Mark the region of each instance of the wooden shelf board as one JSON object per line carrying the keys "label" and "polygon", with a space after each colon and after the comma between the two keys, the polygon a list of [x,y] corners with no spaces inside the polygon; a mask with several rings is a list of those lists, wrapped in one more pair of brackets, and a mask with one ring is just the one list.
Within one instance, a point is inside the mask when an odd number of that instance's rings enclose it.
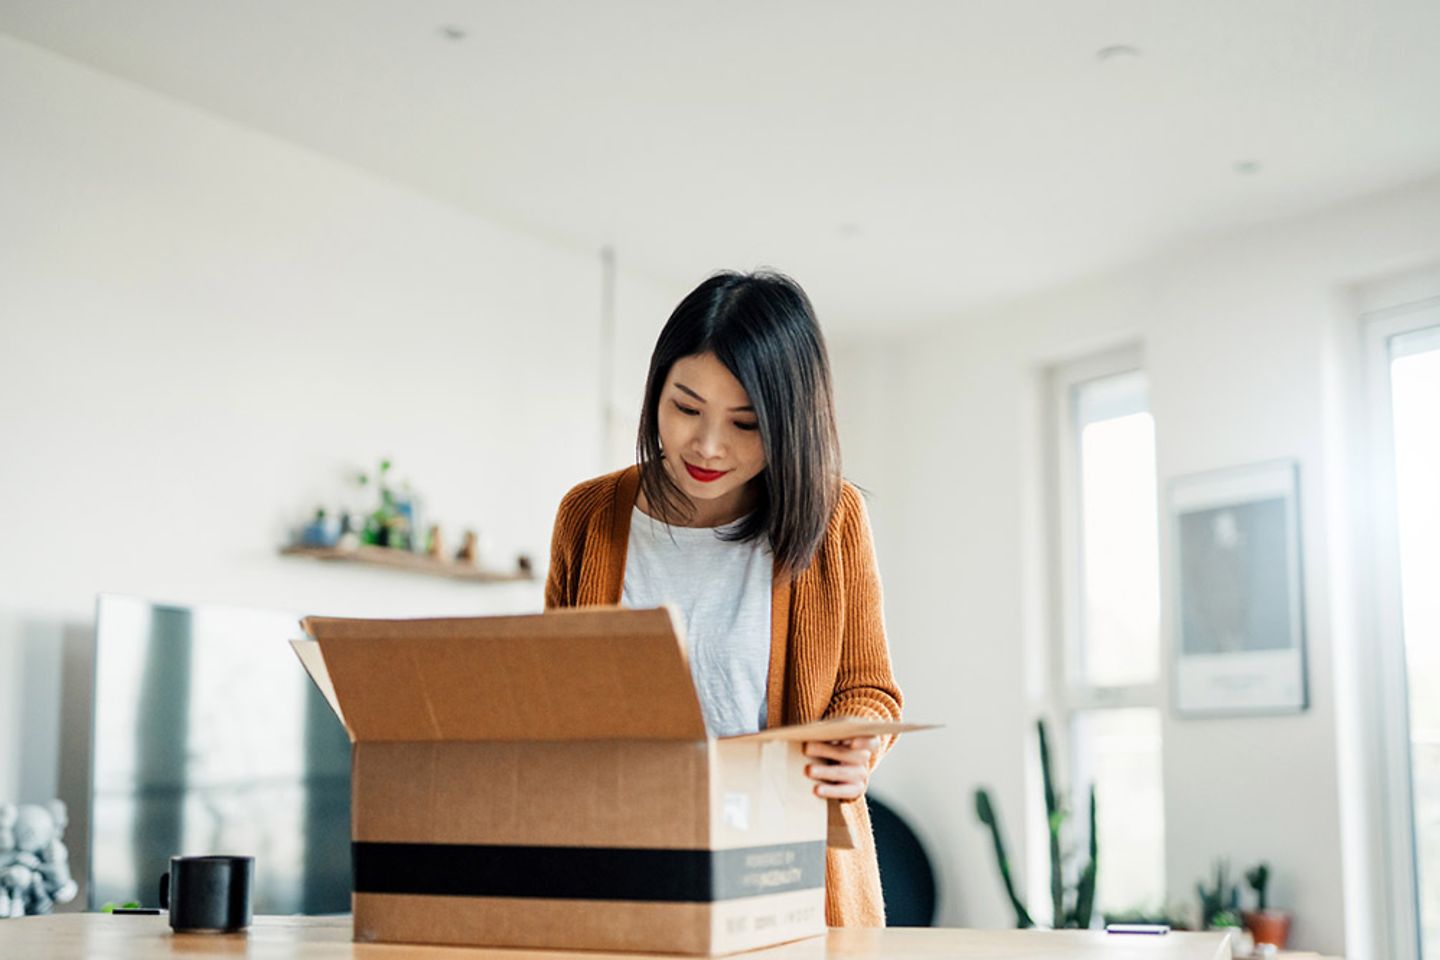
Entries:
{"label": "wooden shelf board", "polygon": [[281,549],[281,555],[305,557],[332,562],[353,563],[385,567],[464,581],[492,583],[511,582],[529,582],[535,579],[533,573],[503,572],[488,570],[400,550],[367,545],[351,550],[321,547],[290,546]]}

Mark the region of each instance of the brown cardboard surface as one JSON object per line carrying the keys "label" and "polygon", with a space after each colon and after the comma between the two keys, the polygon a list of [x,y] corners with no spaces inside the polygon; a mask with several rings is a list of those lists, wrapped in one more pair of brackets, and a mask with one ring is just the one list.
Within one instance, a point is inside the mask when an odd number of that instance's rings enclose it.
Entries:
{"label": "brown cardboard surface", "polygon": [[861,737],[888,735],[936,728],[936,725],[874,719],[865,717],[834,717],[803,724],[795,724],[767,729],[756,733],[722,738],[726,742],[740,742],[750,740],[818,741],[840,740]]}
{"label": "brown cardboard surface", "polygon": [[374,941],[443,944],[483,944],[492,946],[661,952],[704,954],[709,951],[709,905],[682,903],[630,903],[618,901],[570,902],[506,898],[437,897],[391,894],[354,894],[353,899],[355,939],[360,942]]}
{"label": "brown cardboard surface", "polygon": [[433,897],[387,894],[358,894],[354,896],[355,940],[362,942],[377,940],[440,944],[484,943],[495,946],[682,953],[696,955],[727,953],[824,934],[824,890],[809,890],[767,897],[748,898],[719,905],[611,901],[565,902],[509,898]]}
{"label": "brown cardboard surface", "polygon": [[[354,747],[352,794],[353,837],[354,841],[684,849],[705,849],[709,838],[707,745],[703,742],[645,741],[600,742],[391,743],[362,741]],[[734,844],[743,847],[792,838],[764,839]]]}
{"label": "brown cardboard surface", "polygon": [[416,620],[357,620],[311,617],[301,623],[319,645],[324,667],[352,738],[358,741],[602,740],[633,739],[704,740],[707,733],[673,615],[666,609],[588,608],[528,616]]}
{"label": "brown cardboard surface", "polygon": [[712,908],[709,954],[724,954],[812,937],[818,937],[826,932],[825,917],[825,896],[823,888],[719,903]]}
{"label": "brown cardboard surface", "polygon": [[296,652],[352,738],[352,838],[356,844],[355,933],[358,940],[705,954],[751,949],[824,932],[825,844],[845,839],[806,776],[802,743],[925,729],[922,725],[843,717],[726,739],[707,738],[679,627],[669,609],[588,608],[529,616],[414,620],[305,619],[302,624],[314,640],[294,642]]}
{"label": "brown cardboard surface", "polygon": [[844,850],[854,849],[857,845],[857,837],[845,815],[842,801],[830,798],[827,802],[827,847]]}
{"label": "brown cardboard surface", "polygon": [[803,774],[807,761],[798,745],[778,740],[715,740],[710,755],[708,846],[715,850],[825,839],[824,800],[814,795],[811,781]]}

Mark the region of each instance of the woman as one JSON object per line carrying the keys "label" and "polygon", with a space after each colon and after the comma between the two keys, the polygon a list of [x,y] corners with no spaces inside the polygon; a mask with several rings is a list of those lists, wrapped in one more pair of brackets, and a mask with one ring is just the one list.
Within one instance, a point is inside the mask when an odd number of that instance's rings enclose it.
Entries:
{"label": "woman", "polygon": [[[842,715],[899,720],[902,700],[892,674],[883,626],[880,587],[866,511],[858,491],[842,479],[827,355],[812,307],[799,285],[781,274],[764,273],[713,275],[682,300],[660,333],[650,364],[639,430],[637,466],[582,483],[567,494],[558,510],[546,589],[546,607],[620,603],[637,608],[673,603],[685,623],[690,659],[708,729],[718,737]],[[855,842],[852,849],[827,849],[827,924],[883,926],[884,911],[865,794],[870,772],[893,738],[806,743],[815,793],[837,806]]]}

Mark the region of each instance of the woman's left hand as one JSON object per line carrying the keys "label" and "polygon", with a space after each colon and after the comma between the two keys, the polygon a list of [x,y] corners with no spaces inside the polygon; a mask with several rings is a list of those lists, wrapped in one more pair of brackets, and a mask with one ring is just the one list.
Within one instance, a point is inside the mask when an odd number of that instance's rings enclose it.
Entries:
{"label": "woman's left hand", "polygon": [[812,741],[804,743],[804,754],[819,761],[807,765],[805,774],[818,783],[813,790],[817,796],[834,799],[854,799],[864,795],[868,783],[871,755],[880,748],[880,740],[877,736],[835,741]]}

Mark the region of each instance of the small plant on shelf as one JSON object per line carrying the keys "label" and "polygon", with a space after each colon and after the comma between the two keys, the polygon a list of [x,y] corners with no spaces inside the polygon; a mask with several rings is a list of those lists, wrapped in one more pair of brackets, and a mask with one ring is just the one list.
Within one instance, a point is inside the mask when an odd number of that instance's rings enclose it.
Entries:
{"label": "small plant on shelf", "polygon": [[281,554],[366,564],[476,582],[516,582],[536,579],[529,555],[518,554],[513,570],[485,569],[480,562],[477,533],[471,529],[465,529],[463,543],[452,560],[446,558],[445,541],[438,524],[422,525],[422,501],[407,481],[395,485],[392,480],[392,460],[381,459],[374,474],[358,471],[345,474],[366,500],[373,486],[376,500],[362,505],[349,496],[334,520],[323,504],[317,506],[311,522],[291,532],[290,545],[281,548]]}
{"label": "small plant on shelf", "polygon": [[[404,507],[390,484],[389,478],[392,462],[388,459],[381,459],[375,477],[375,485],[379,498],[377,506],[366,516],[360,535],[361,543],[399,549],[410,549],[411,536],[410,521],[410,511]],[[369,476],[363,472],[357,475],[357,483],[362,489],[370,483]]]}

